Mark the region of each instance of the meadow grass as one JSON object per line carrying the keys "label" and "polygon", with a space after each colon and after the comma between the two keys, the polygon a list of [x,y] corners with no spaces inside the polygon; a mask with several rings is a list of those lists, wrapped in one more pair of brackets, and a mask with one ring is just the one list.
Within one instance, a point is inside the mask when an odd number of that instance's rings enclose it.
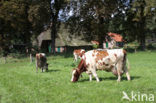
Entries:
{"label": "meadow grass", "polygon": [[[130,62],[130,68],[131,81],[127,81],[126,76],[124,75],[121,82],[117,84],[117,78],[111,73],[106,72],[102,71],[97,71],[98,76],[101,80],[98,84],[94,78],[92,82],[89,82],[89,76],[85,73],[83,73],[83,77],[79,79],[78,83],[70,83],[71,75],[71,70],[79,63],[73,63],[73,57],[66,57],[62,55],[53,56],[49,56],[48,59],[49,67],[49,71],[42,73],[41,70],[36,74],[35,63],[30,64],[29,58],[18,59],[10,58],[9,57],[7,65],[0,61],[0,103],[129,103],[129,100],[122,100],[122,96],[123,96],[122,92],[124,91],[130,96],[131,91],[138,93],[154,94],[156,96],[156,52],[145,51],[147,52],[128,53],[128,58]],[[138,103],[138,101],[130,101],[133,103]]]}

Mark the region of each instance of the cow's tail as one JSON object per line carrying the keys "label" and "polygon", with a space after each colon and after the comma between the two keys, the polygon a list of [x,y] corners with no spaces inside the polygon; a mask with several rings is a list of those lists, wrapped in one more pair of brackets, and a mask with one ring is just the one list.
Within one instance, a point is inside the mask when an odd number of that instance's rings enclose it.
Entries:
{"label": "cow's tail", "polygon": [[129,70],[130,69],[130,65],[129,61],[127,57],[127,54],[125,50],[123,50],[124,55],[123,62],[123,67],[128,69]]}
{"label": "cow's tail", "polygon": [[128,58],[126,58],[127,69],[130,70],[130,64]]}

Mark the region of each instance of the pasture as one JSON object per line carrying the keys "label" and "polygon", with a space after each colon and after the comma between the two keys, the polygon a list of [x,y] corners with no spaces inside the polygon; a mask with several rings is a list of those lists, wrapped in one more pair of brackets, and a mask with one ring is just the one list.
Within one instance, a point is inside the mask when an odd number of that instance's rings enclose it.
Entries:
{"label": "pasture", "polygon": [[[127,81],[126,75],[123,75],[121,82],[117,83],[117,79],[112,73],[108,73],[104,71],[98,71],[97,74],[101,81],[98,84],[94,78],[92,82],[89,82],[89,76],[85,73],[83,73],[83,77],[79,79],[76,83],[70,83],[71,75],[71,70],[78,64],[73,62],[73,56],[62,56],[64,55],[50,56],[48,58],[49,68],[48,72],[41,73],[41,70],[36,74],[35,63],[30,64],[29,58],[23,58],[17,59],[13,58],[9,58],[7,64],[0,63],[0,103],[129,103],[129,100],[122,100],[123,92],[124,91],[130,96],[132,91],[138,94],[146,93],[147,95],[151,94],[155,94],[155,103],[156,101],[156,78],[155,80],[156,74],[156,51],[149,52],[151,51],[145,51],[147,52],[128,53],[128,58],[130,62],[130,68],[131,81]],[[138,103],[138,101],[132,101],[132,103]],[[145,101],[141,102],[144,103]]]}

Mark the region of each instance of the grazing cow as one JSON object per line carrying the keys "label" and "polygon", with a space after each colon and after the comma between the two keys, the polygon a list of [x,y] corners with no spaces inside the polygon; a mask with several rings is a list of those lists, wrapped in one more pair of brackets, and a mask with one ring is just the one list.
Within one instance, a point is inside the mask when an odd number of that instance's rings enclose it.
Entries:
{"label": "grazing cow", "polygon": [[118,77],[117,81],[120,82],[122,74],[125,73],[126,73],[127,79],[130,80],[130,76],[128,72],[128,70],[126,66],[126,60],[127,62],[126,55],[126,51],[122,49],[112,49],[100,50],[96,49],[98,50],[92,50],[85,53],[82,58],[77,68],[75,69],[73,69],[71,81],[74,82],[78,81],[79,77],[80,76],[82,72],[86,72],[88,75],[89,73],[90,81],[92,81],[92,74],[95,77],[97,82],[99,82],[99,79],[96,73],[96,70],[104,70],[108,72],[112,72],[114,75],[118,76]]}
{"label": "grazing cow", "polygon": [[77,61],[79,57],[81,59],[85,52],[85,50],[83,49],[76,49],[78,50],[74,50],[73,53],[74,57],[74,61]]}
{"label": "grazing cow", "polygon": [[44,69],[47,71],[48,71],[48,66],[47,59],[45,53],[37,53],[36,56],[36,72],[38,72],[38,67],[42,69],[42,73]]}

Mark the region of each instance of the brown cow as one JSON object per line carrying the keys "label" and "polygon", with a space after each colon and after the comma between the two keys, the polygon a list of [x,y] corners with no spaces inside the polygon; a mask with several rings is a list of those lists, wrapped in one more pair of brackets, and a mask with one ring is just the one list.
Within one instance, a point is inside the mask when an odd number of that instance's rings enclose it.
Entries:
{"label": "brown cow", "polygon": [[42,73],[44,70],[44,68],[47,72],[48,70],[48,66],[47,59],[45,53],[37,53],[36,56],[36,72],[38,72],[38,67],[42,69]]}

